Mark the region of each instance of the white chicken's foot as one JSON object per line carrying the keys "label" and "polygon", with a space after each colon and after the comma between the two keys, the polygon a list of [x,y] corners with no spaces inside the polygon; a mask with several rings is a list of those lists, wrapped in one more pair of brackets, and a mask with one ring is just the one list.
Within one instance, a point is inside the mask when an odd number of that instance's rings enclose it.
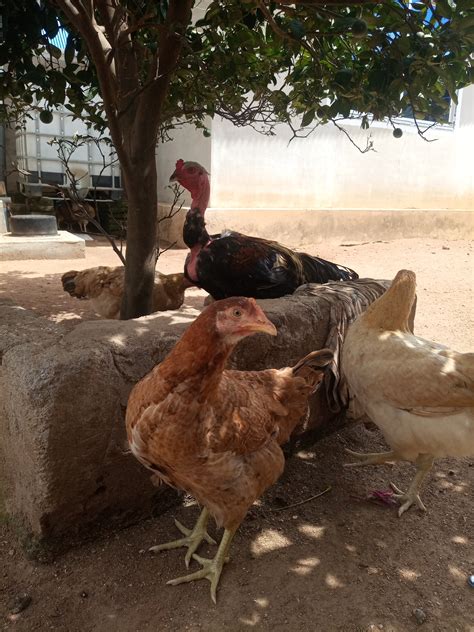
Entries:
{"label": "white chicken's foot", "polygon": [[179,521],[175,519],[175,525],[185,537],[159,545],[151,547],[148,551],[155,552],[182,547],[187,547],[187,552],[185,558],[186,568],[189,568],[191,558],[202,542],[204,540],[210,544],[216,544],[216,542],[207,532],[207,525],[209,518],[209,511],[204,507],[193,529],[191,530],[184,526]]}
{"label": "white chicken's foot", "polygon": [[224,533],[217,552],[213,559],[203,558],[196,554],[193,554],[193,558],[201,564],[203,568],[195,572],[188,575],[179,577],[168,581],[167,584],[175,586],[176,585],[201,579],[208,579],[211,584],[211,597],[214,603],[216,603],[216,592],[222,570],[224,565],[228,560],[227,553],[237,528],[233,529],[226,529]]}
{"label": "white chicken's foot", "polygon": [[417,457],[415,463],[417,466],[417,471],[407,492],[404,492],[398,488],[394,483],[389,483],[394,492],[393,496],[401,505],[398,511],[398,516],[401,517],[412,505],[416,505],[421,511],[426,511],[426,508],[421,499],[419,493],[420,488],[425,478],[431,469],[433,464],[434,458],[430,455],[422,454]]}
{"label": "white chicken's foot", "polygon": [[362,453],[356,452],[346,448],[344,451],[356,459],[356,462],[346,463],[345,462],[344,467],[354,467],[377,464],[383,464],[390,461],[395,461],[399,459],[397,455],[394,451],[381,453]]}

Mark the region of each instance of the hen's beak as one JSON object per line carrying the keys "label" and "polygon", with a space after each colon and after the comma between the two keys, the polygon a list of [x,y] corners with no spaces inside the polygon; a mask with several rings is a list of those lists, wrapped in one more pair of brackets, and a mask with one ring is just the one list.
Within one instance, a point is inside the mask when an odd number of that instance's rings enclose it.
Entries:
{"label": "hen's beak", "polygon": [[250,332],[261,333],[265,333],[272,336],[277,336],[277,330],[274,324],[264,315],[263,318],[259,318],[253,322],[245,325],[245,330]]}
{"label": "hen's beak", "polygon": [[178,181],[178,179],[176,171],[175,170],[171,176],[170,175],[169,182],[174,182]]}

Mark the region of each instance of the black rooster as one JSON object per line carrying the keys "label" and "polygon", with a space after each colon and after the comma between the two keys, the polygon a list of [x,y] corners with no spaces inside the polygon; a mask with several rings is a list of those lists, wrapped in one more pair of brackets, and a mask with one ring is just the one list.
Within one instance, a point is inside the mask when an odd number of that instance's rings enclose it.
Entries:
{"label": "black rooster", "polygon": [[206,229],[204,215],[209,202],[210,186],[208,172],[196,162],[186,162],[178,160],[170,181],[177,181],[192,194],[192,205],[187,214],[183,232],[184,241],[191,251],[185,262],[185,275],[194,284],[204,289],[217,300],[233,296],[244,296],[264,299],[280,297],[292,293],[301,285],[307,283],[324,283],[328,281],[357,279],[359,275],[351,269],[308,254],[295,252],[276,242],[229,231],[216,235],[209,235]]}

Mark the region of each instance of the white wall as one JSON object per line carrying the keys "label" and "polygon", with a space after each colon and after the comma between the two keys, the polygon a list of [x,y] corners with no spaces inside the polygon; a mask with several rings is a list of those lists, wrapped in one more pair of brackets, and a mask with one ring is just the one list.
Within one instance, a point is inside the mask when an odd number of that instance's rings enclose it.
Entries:
{"label": "white wall", "polygon": [[[392,127],[383,123],[375,124],[370,130],[376,151],[361,155],[344,135],[331,124],[319,127],[309,138],[293,140],[289,145],[290,133],[286,127],[280,126],[275,137],[267,137],[247,128],[237,128],[219,118],[212,121],[212,137],[209,141],[191,127],[176,132],[174,141],[160,147],[158,160],[160,201],[169,201],[163,187],[173,170],[176,158],[201,162],[212,173],[211,206],[220,209],[409,209],[474,210],[474,85],[462,91],[454,128],[440,125],[428,132],[428,137],[438,139],[430,144],[419,137],[412,123],[400,124],[404,132],[402,139],[392,137]],[[358,145],[365,146],[366,133],[356,123],[345,125]]]}
{"label": "white wall", "polygon": [[[236,128],[222,120],[214,121],[212,133],[212,189],[211,206],[221,208],[356,209],[474,209],[474,85],[463,91],[455,127],[439,126],[429,132],[427,137],[439,139],[429,143],[420,138],[412,124],[401,125],[404,132],[402,139],[393,138],[390,125],[379,124],[370,130],[376,151],[361,155],[342,133],[331,124],[319,127],[308,139],[295,139],[288,145],[290,132],[282,126],[275,137],[264,137],[249,129]],[[365,146],[366,133],[357,125],[348,124],[346,128],[359,145]]]}

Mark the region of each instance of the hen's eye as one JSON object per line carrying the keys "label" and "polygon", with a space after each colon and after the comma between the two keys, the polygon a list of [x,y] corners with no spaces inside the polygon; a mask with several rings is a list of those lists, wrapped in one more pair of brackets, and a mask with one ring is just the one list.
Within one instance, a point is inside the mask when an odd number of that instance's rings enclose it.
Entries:
{"label": "hen's eye", "polygon": [[191,167],[187,169],[188,173],[193,174],[195,171],[196,170],[192,167]]}
{"label": "hen's eye", "polygon": [[233,314],[233,316],[238,318],[242,316],[242,311],[239,309],[234,309]]}

